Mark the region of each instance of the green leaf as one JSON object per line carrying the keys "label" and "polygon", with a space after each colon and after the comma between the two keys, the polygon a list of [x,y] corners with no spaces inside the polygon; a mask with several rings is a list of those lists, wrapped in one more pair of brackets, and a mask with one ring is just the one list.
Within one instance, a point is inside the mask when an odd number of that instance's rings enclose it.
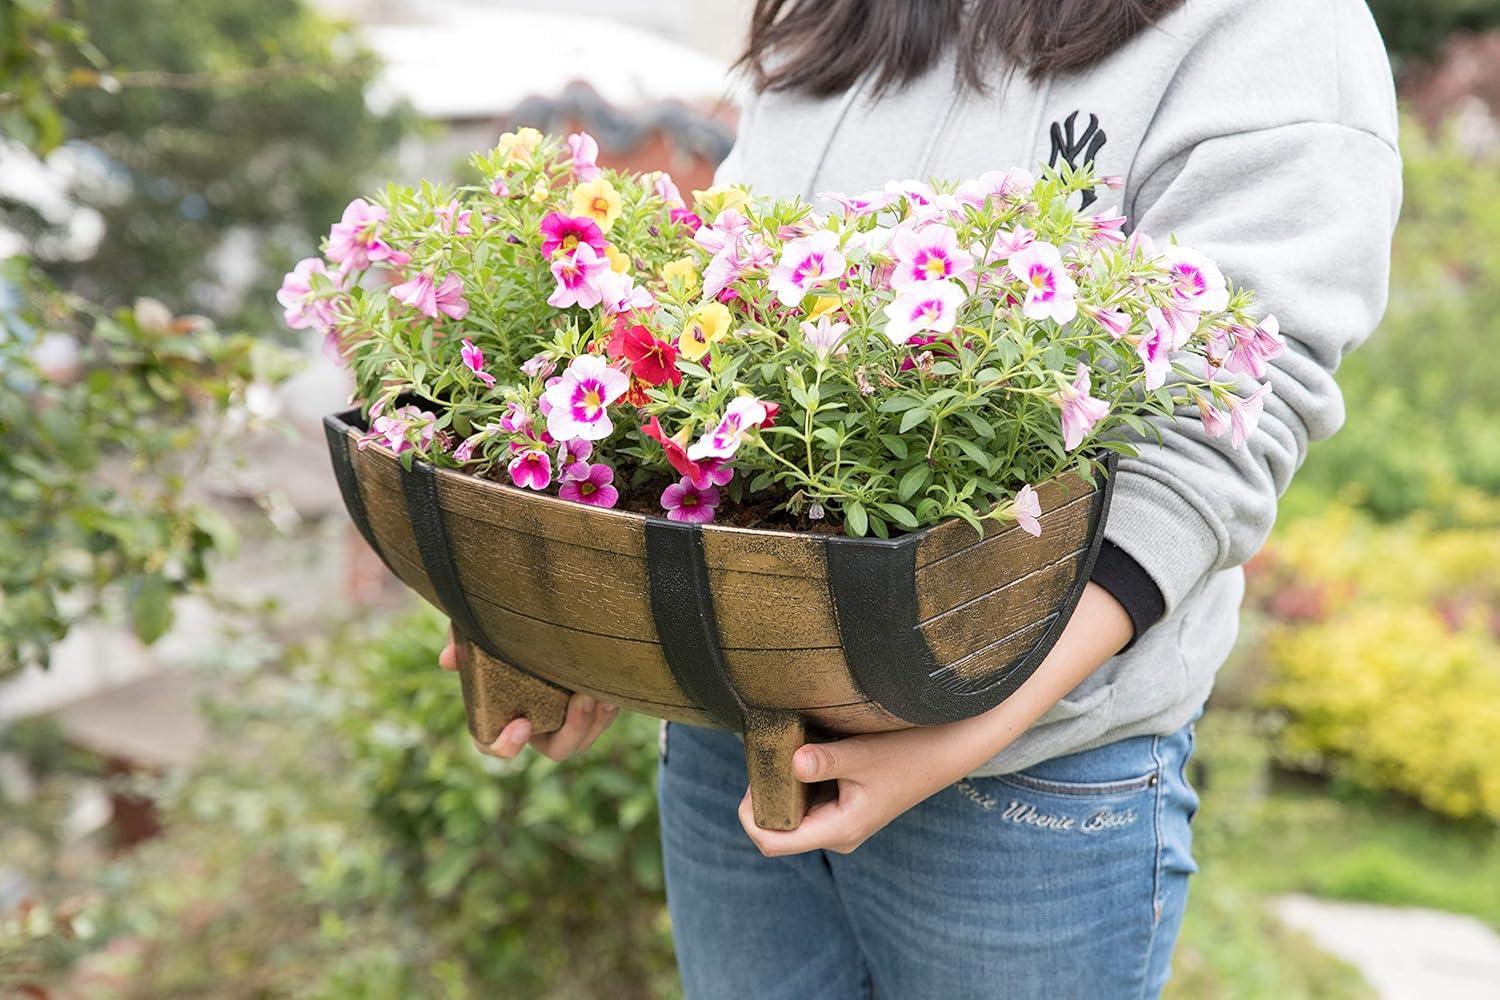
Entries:
{"label": "green leaf", "polygon": [[852,534],[858,537],[864,536],[868,530],[868,516],[865,508],[860,502],[851,500],[845,506],[844,512],[847,526]]}
{"label": "green leaf", "polygon": [[925,421],[931,416],[927,409],[918,407],[907,411],[900,422],[899,431],[904,434]]}
{"label": "green leaf", "polygon": [[891,434],[881,434],[880,439],[891,453],[901,460],[905,460],[908,456],[908,448],[904,440],[900,436]]}
{"label": "green leaf", "polygon": [[129,615],[133,631],[142,642],[149,644],[154,642],[164,634],[172,620],[171,584],[160,574],[153,573],[134,578],[127,587]]}
{"label": "green leaf", "polygon": [[909,470],[902,476],[899,482],[897,492],[898,498],[903,502],[909,499],[925,486],[931,474],[931,469],[924,463]]}
{"label": "green leaf", "polygon": [[896,413],[909,410],[920,405],[922,400],[909,396],[899,396],[887,400],[881,403],[878,408],[878,412],[889,413]]}
{"label": "green leaf", "polygon": [[918,527],[919,522],[913,513],[905,507],[895,504],[882,502],[877,505],[878,509],[893,521],[907,529],[914,529]]}

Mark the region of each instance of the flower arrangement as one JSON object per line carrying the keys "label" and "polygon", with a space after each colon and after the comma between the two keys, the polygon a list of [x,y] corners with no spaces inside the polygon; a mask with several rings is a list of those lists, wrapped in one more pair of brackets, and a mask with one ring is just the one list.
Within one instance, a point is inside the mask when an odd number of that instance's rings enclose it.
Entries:
{"label": "flower arrangement", "polygon": [[956,517],[981,528],[984,519],[1012,519],[1037,534],[1037,484],[1074,468],[1084,474],[1109,451],[1131,454],[1150,417],[1195,411],[1210,436],[1228,435],[1237,447],[1253,432],[1267,393],[1266,363],[1284,349],[1274,317],[1252,318],[1250,293],[1232,289],[1213,261],[1187,248],[1125,234],[1125,217],[1081,212],[1082,193],[1119,184],[1083,170],[997,171],[960,183],[892,182],[876,192],[823,196],[836,209],[824,214],[801,200],[764,201],[735,186],[696,192],[690,209],[667,174],[625,174],[599,168],[595,141],[581,132],[560,140],[521,128],[472,161],[483,182],[456,189],[426,184],[352,202],[317,257],[299,263],[280,291],[292,327],[318,327],[350,365],[370,421],[367,440],[399,454],[599,507],[619,506],[676,519],[890,536]]}

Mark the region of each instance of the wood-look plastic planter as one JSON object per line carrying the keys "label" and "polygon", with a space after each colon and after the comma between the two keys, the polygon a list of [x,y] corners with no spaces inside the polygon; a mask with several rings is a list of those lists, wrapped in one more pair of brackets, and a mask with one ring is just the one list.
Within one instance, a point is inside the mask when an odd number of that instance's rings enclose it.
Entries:
{"label": "wood-look plastic planter", "polygon": [[743,733],[757,823],[767,829],[794,829],[806,811],[806,787],[791,776],[790,754],[813,734],[857,734],[947,723],[988,711],[1019,688],[1054,644],[1091,573],[1111,495],[1109,471],[1092,483],[1070,475],[1040,485],[1042,536],[1033,539],[1013,524],[993,526],[983,535],[957,521],[887,540],[685,524],[634,513],[594,508],[416,462],[410,472],[385,448],[356,446],[363,427],[357,410],[325,418],[328,445],[343,499],[358,529],[395,575],[452,619],[470,733],[488,745],[509,720],[524,714],[538,733],[559,728],[570,692],[584,692],[620,706],[669,720],[728,728]]}

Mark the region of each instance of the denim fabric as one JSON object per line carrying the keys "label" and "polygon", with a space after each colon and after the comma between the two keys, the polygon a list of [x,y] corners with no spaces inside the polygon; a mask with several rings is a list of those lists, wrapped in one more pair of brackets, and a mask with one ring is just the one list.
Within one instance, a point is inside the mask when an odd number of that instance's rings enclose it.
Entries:
{"label": "denim fabric", "polygon": [[667,891],[681,974],[688,1000],[789,997],[804,1000],[943,998],[1141,998],[1157,996],[1166,981],[1193,871],[1190,825],[1198,801],[1183,772],[1194,741],[1190,725],[1170,735],[1138,737],[1043,762],[1013,775],[967,778],[920,803],[848,856],[824,852],[774,859],[763,857],[740,828],[735,812],[747,783],[742,744],[730,733],[672,724],[665,733],[659,782]]}

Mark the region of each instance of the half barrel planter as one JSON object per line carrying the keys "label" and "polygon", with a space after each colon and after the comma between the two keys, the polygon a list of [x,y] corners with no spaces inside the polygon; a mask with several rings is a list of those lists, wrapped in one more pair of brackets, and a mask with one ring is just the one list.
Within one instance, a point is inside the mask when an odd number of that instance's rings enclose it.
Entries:
{"label": "half barrel planter", "polygon": [[1034,538],[1012,524],[992,524],[983,536],[958,520],[887,540],[694,524],[586,506],[414,461],[410,470],[382,446],[357,446],[364,429],[358,410],[325,418],[327,440],[343,500],[358,530],[394,574],[452,619],[469,728],[475,741],[491,744],[506,723],[523,714],[541,734],[561,727],[570,693],[581,692],[635,711],[683,723],[727,728],[743,733],[756,822],[765,829],[795,829],[807,809],[807,788],[792,775],[791,755],[810,736],[880,732],[956,721],[988,711],[1018,689],[1053,646],[1090,577],[1109,504],[1114,460],[1093,483],[1071,475],[1039,485],[1042,533]]}

